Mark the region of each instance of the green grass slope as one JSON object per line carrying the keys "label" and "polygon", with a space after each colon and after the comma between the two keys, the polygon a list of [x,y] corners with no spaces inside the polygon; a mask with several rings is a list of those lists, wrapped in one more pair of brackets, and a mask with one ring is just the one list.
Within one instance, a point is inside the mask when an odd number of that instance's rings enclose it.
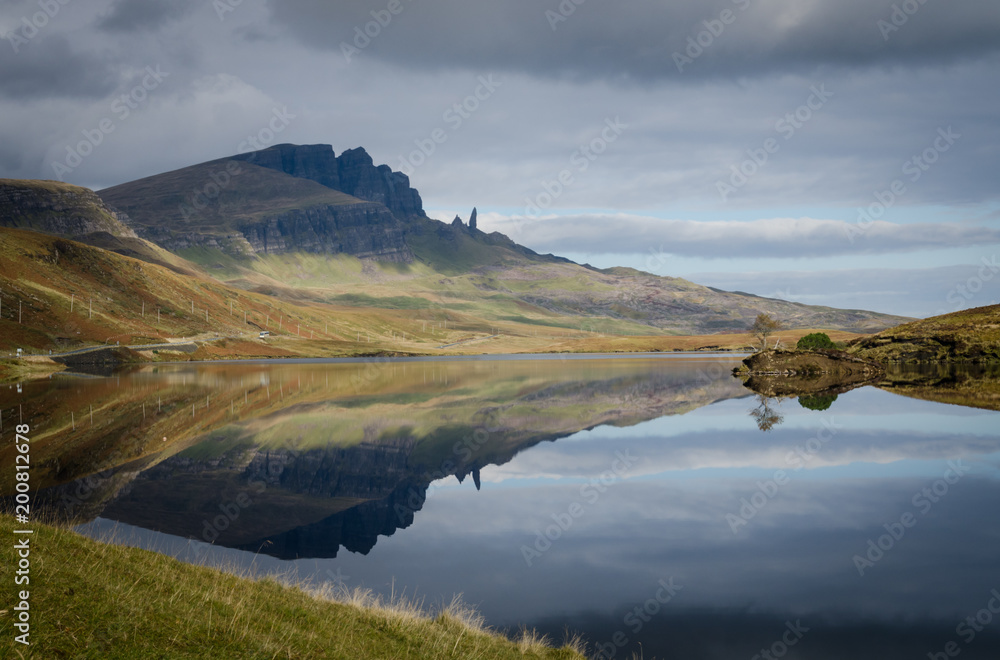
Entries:
{"label": "green grass slope", "polygon": [[[26,230],[0,228],[0,351],[7,353],[18,347],[34,351],[63,350],[104,343],[128,345],[163,342],[173,338],[206,339],[217,335],[235,337],[241,334],[253,339],[260,352],[248,344],[236,352],[243,355],[292,355],[296,350],[274,349],[284,342],[313,339],[324,344],[326,350],[349,355],[359,352],[358,335],[363,332],[379,340],[392,336],[405,321],[409,329],[417,327],[405,310],[362,310],[285,300],[229,287],[217,280],[196,273],[188,274],[70,240]],[[420,338],[434,346],[452,337],[446,333],[429,331]],[[269,345],[256,341],[257,333],[264,328],[272,333]],[[366,341],[365,352],[385,349],[377,340],[374,345]],[[318,348],[314,345],[303,348],[307,355]]]}
{"label": "green grass slope", "polygon": [[[472,658],[485,660],[532,659],[573,660],[584,657],[567,646],[558,650],[539,643],[529,635],[513,642],[483,628],[479,617],[459,604],[446,605],[433,619],[406,605],[386,606],[358,594],[351,603],[339,602],[267,579],[256,582],[204,567],[194,566],[145,550],[95,542],[64,529],[33,523],[31,541],[30,627],[30,647],[15,642],[13,603],[0,612],[3,658],[281,658],[358,660]],[[0,574],[6,583],[13,584],[14,549],[7,547]],[[13,517],[0,514],[0,534],[13,539]]]}
{"label": "green grass slope", "polygon": [[984,362],[1000,361],[1000,304],[960,311],[902,325],[881,332],[873,336],[856,340],[851,345],[850,350],[863,357],[883,362],[924,362],[947,361]]}

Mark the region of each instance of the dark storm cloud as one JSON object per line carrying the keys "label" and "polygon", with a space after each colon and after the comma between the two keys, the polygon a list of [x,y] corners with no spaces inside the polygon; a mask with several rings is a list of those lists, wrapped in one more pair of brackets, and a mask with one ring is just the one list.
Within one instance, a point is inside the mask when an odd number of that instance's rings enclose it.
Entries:
{"label": "dark storm cloud", "polygon": [[[811,69],[821,65],[848,66],[906,63],[943,63],[996,51],[1000,46],[1000,5],[990,0],[947,3],[942,0],[772,0],[695,0],[613,3],[607,0],[564,0],[491,2],[487,0],[444,0],[430,4],[405,0],[352,0],[334,3],[317,0],[269,0],[272,16],[306,43],[340,52],[344,42],[361,47],[360,54],[415,68],[490,68],[540,74],[649,80],[681,76],[674,52],[692,59],[682,64],[684,76],[760,74]],[[355,44],[356,31],[381,17],[383,25],[370,26],[370,45],[361,36]],[[391,5],[398,11],[394,16],[387,11]],[[689,48],[692,39],[703,44]]]}
{"label": "dark storm cloud", "polygon": [[119,81],[117,74],[104,57],[75,47],[62,35],[51,35],[37,38],[21,48],[17,54],[0,56],[0,96],[6,100],[69,97],[92,99],[104,97],[115,88]]}
{"label": "dark storm cloud", "polygon": [[168,23],[182,18],[198,5],[192,0],[117,0],[97,24],[100,28],[110,31],[126,32],[140,30],[154,31]]}

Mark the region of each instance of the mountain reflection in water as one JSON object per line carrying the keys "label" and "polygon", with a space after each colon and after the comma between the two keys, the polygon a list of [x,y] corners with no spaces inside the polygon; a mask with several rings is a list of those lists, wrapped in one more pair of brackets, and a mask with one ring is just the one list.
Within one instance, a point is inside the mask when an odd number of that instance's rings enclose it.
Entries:
{"label": "mountain reflection in water", "polygon": [[[50,511],[78,523],[84,533],[148,547],[191,561],[262,574],[293,571],[297,579],[413,595],[435,605],[459,592],[496,627],[535,627],[560,642],[566,628],[583,633],[596,657],[709,658],[765,657],[884,660],[931,657],[957,647],[961,658],[1000,658],[1000,615],[988,611],[1000,582],[1000,520],[992,513],[1000,499],[1000,413],[987,409],[995,399],[995,370],[904,370],[885,382],[852,390],[760,399],[730,376],[734,357],[659,358],[490,360],[449,362],[160,366],[115,378],[26,383],[22,395],[0,393],[5,429],[19,404],[35,430],[33,476]],[[972,639],[958,628],[969,617],[989,617]],[[794,628],[794,646],[781,640]]]}

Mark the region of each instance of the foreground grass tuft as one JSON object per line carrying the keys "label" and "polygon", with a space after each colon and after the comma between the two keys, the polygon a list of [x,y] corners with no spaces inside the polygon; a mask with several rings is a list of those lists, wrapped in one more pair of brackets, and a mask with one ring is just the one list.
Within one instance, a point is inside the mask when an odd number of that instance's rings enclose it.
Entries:
{"label": "foreground grass tuft", "polygon": [[[62,528],[32,523],[31,558],[31,647],[15,643],[11,608],[0,611],[0,657],[11,658],[288,658],[413,659],[462,658],[498,660],[529,658],[563,660],[582,658],[578,641],[557,650],[545,645],[532,633],[525,634],[515,643],[484,627],[483,618],[456,599],[432,619],[413,603],[385,602],[363,590],[350,593],[347,602],[332,602],[330,592],[306,592],[273,579],[251,580],[204,567],[193,566],[150,551],[97,542]],[[0,575],[5,584],[13,585],[14,550],[6,548]],[[12,516],[0,514],[0,534],[9,540],[15,527]]]}

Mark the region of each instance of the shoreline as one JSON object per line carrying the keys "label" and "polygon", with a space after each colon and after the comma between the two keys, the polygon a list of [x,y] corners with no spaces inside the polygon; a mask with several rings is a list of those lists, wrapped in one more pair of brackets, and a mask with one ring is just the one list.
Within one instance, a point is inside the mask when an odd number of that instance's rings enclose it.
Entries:
{"label": "shoreline", "polygon": [[[450,649],[450,657],[479,657],[485,651],[498,660],[532,658],[539,660],[583,660],[585,648],[581,639],[547,640],[528,630],[513,638],[485,625],[482,616],[457,598],[432,611],[402,599],[387,602],[368,592],[312,588],[278,574],[254,577],[188,563],[157,552],[117,544],[113,538],[94,540],[63,526],[34,522],[18,524],[20,529],[30,529],[30,562],[46,578],[42,584],[21,592],[26,607],[30,646],[21,647],[10,635],[1,646],[13,656],[16,649],[44,649],[54,657],[158,657],[164,653],[173,657],[351,657],[366,660],[393,657],[433,658]],[[0,530],[12,537],[15,529],[13,514],[1,512]],[[54,559],[66,556],[75,558],[71,563]],[[130,632],[137,628],[147,631],[139,636]]]}

